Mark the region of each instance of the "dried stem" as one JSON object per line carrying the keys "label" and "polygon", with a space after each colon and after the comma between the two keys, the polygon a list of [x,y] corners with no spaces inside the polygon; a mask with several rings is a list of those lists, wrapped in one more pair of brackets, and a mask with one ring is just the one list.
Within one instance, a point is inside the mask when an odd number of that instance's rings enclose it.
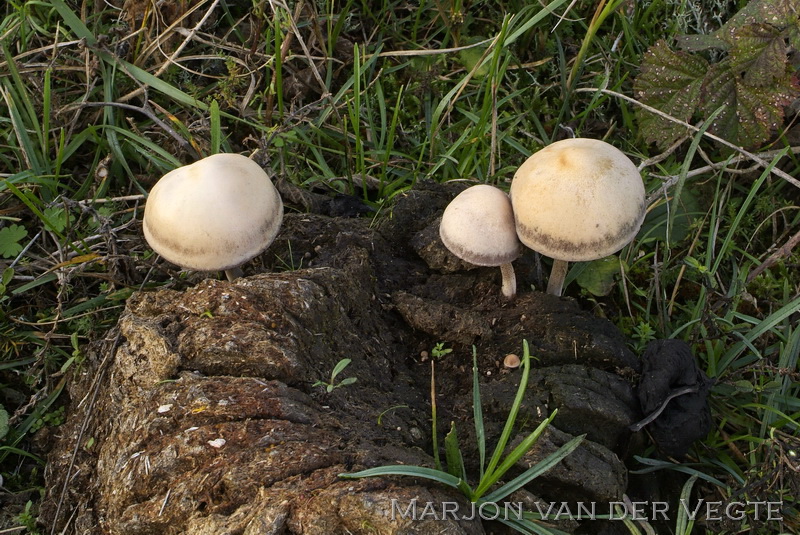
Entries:
{"label": "dried stem", "polygon": [[748,276],[746,282],[749,283],[764,271],[774,265],[782,259],[790,255],[794,247],[800,244],[800,231],[798,231],[782,246],[773,253],[762,263],[753,270]]}
{"label": "dried stem", "polygon": [[[700,128],[674,117],[655,108],[640,102],[635,99],[621,93],[606,89],[586,88],[575,89],[576,92],[600,92],[627,101],[661,117],[681,125],[694,132],[699,132]],[[720,137],[705,131],[703,135],[737,152],[755,162],[760,166],[764,168],[770,166],[769,162],[765,160],[758,155],[750,152]],[[796,179],[787,173],[777,168],[773,167],[771,173],[783,179],[796,187],[800,188],[800,180]]]}

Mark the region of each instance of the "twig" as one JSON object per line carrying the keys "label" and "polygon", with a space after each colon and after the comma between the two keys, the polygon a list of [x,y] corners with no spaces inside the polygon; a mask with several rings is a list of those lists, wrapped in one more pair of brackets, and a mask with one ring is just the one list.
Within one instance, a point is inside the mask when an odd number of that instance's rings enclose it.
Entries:
{"label": "twig", "polygon": [[792,251],[792,249],[800,243],[800,231],[798,231],[782,246],[773,253],[750,273],[746,279],[746,283],[750,283],[754,279],[763,272],[773,266],[781,259],[789,256]]}
{"label": "twig", "polygon": [[313,75],[320,87],[323,96],[330,95],[329,90],[324,81],[305,41],[302,36],[298,27],[295,21],[295,16],[299,16],[300,10],[304,7],[303,2],[299,2],[295,14],[293,17],[291,11],[286,2],[282,0],[280,1],[268,0],[274,12],[277,6],[285,10],[289,16],[288,21],[296,40],[302,49]]}
{"label": "twig", "polygon": [[[221,0],[214,0],[212,4],[206,11],[200,21],[191,29],[189,33],[181,43],[159,68],[155,73],[155,77],[159,77],[170,65],[175,63],[175,59],[193,39],[195,35],[206,22]],[[201,7],[204,2],[200,1],[188,9],[163,32],[154,40],[153,44],[166,58],[167,54],[161,49],[161,44],[166,41],[171,33],[185,20],[189,18],[193,13]],[[150,55],[151,51],[146,51],[145,57]]]}
{"label": "twig", "polygon": [[[185,37],[191,37],[194,42],[211,47],[216,51],[221,51],[230,52],[231,54],[226,55],[224,59],[233,58],[235,54],[246,54],[258,58],[265,59],[264,64],[258,66],[255,70],[259,70],[267,65],[274,55],[264,53],[257,51],[253,52],[245,47],[234,45],[229,42],[223,42],[217,37],[206,32],[194,32],[188,28],[178,27],[174,29],[175,33]],[[189,56],[185,56],[181,58],[184,62]],[[222,56],[214,56],[219,60]],[[204,76],[208,76],[208,73],[203,73]]]}
{"label": "twig", "polygon": [[[732,164],[744,161],[751,160],[746,156],[741,154],[723,162],[713,163],[688,171],[685,178],[689,178],[727,167]],[[660,197],[680,180],[680,175],[661,176],[656,174],[651,175],[655,177],[660,178],[665,181],[660,188],[648,197],[648,205],[656,198]],[[755,155],[761,158],[773,158],[784,149],[773,150],[758,153]],[[753,171],[761,165],[757,163],[752,167],[745,169],[726,169],[726,172],[733,173],[745,173]],[[640,170],[661,160],[660,155],[642,162],[639,167]],[[789,153],[794,154],[800,154],[800,146],[795,146],[789,148]],[[667,152],[673,151],[673,147],[670,147]]]}
{"label": "twig", "polygon": [[[82,40],[73,40],[53,44],[25,51],[11,58],[15,61],[19,61],[27,57],[37,55],[51,50],[54,52],[61,48],[70,47],[81,44]],[[8,65],[8,61],[0,61],[0,68],[6,68]],[[44,67],[49,64],[35,64]],[[25,69],[21,64],[17,69]],[[0,40],[3,40],[3,36],[0,36]]]}
{"label": "twig", "polygon": [[[378,57],[411,57],[435,55],[452,53],[479,47],[488,44],[495,40],[495,38],[488,38],[473,44],[450,48],[436,49],[403,50],[397,51],[388,51],[378,53]],[[371,54],[362,56],[366,59],[370,58],[375,54]]]}
{"label": "twig", "polygon": [[166,123],[156,116],[154,112],[147,106],[137,106],[120,102],[85,102],[77,105],[77,107],[103,107],[107,106],[120,108],[141,113],[146,116],[160,127],[181,145],[181,147],[196,156],[199,156],[193,146]]}
{"label": "twig", "polygon": [[162,505],[157,516],[162,516],[163,513],[165,509],[171,494],[172,488],[168,489],[168,490],[162,503]]}
{"label": "twig", "polygon": [[[700,128],[670,115],[662,111],[648,105],[642,103],[635,99],[621,93],[607,89],[585,88],[579,88],[574,92],[601,92],[621,99],[638,106],[647,111],[675,123],[679,124],[692,131],[699,132]],[[766,169],[770,164],[756,154],[750,152],[720,137],[705,131],[703,135],[737,152],[755,162]],[[773,167],[770,172],[783,179],[796,187],[800,188],[800,181],[780,169]]]}
{"label": "twig", "polygon": [[140,201],[145,200],[146,196],[142,194],[133,195],[105,198],[91,199],[87,199],[76,201],[77,205],[90,205],[108,203],[124,202],[133,201]]}
{"label": "twig", "polygon": [[[171,64],[175,63],[175,59],[189,43],[197,32],[205,23],[219,2],[219,0],[214,0],[214,2],[206,12],[200,21],[194,26],[190,32],[176,49],[159,68],[153,75],[158,78]],[[140,87],[117,99],[120,102],[126,102],[136,97],[145,91],[145,87]],[[202,3],[199,3],[190,9],[177,21],[171,26],[176,27],[181,21],[202,5]],[[162,35],[168,35],[169,27]],[[160,49],[160,43],[157,43],[158,48]]]}
{"label": "twig", "polygon": [[564,11],[564,13],[559,16],[558,20],[551,30],[551,34],[555,32],[559,25],[565,20],[567,20],[571,22],[575,22],[583,19],[567,19],[567,15],[572,9],[574,7],[578,0],[573,0],[570,4]]}
{"label": "twig", "polygon": [[682,137],[662,153],[646,160],[642,160],[638,166],[638,170],[640,171],[645,168],[660,162],[666,159],[673,153],[686,141],[687,137]]}

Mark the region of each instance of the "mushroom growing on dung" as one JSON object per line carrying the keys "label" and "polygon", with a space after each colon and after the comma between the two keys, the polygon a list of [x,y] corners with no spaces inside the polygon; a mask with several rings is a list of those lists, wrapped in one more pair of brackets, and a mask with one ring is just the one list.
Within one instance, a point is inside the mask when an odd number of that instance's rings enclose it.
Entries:
{"label": "mushroom growing on dung", "polygon": [[489,185],[482,184],[468,188],[455,197],[445,209],[440,225],[440,237],[446,248],[461,259],[474,265],[500,267],[502,278],[502,294],[510,300],[516,295],[516,278],[511,262],[519,256],[521,247],[515,230],[511,204],[507,194],[501,190]]}
{"label": "mushroom growing on dung", "polygon": [[510,190],[510,196],[519,239],[529,248],[554,259],[547,289],[548,294],[561,295],[568,262],[597,260],[619,251],[635,237],[644,219],[646,208],[644,184],[636,167],[622,151],[601,140],[577,138],[556,142],[535,153],[523,163],[514,176]]}
{"label": "mushroom growing on dung", "polygon": [[257,163],[240,154],[216,154],[173,170],[162,177],[151,190],[146,203],[143,224],[144,236],[153,250],[169,261],[183,268],[201,271],[224,271],[230,281],[242,275],[240,265],[264,251],[276,237],[283,218],[283,204],[279,194],[266,173]]}

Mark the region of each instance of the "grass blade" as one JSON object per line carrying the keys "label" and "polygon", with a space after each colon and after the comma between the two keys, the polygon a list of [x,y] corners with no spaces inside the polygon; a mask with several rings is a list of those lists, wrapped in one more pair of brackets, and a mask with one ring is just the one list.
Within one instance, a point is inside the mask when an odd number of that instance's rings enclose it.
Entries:
{"label": "grass blade", "polygon": [[517,490],[544,473],[557,464],[566,457],[580,445],[585,436],[585,434],[572,439],[553,453],[544,459],[492,493],[486,496],[486,500],[494,502],[499,501]]}
{"label": "grass blade", "polygon": [[527,340],[523,340],[523,352],[522,365],[523,371],[518,390],[499,440],[487,467],[485,475],[481,478],[481,482],[476,491],[477,496],[481,496],[483,492],[487,490],[502,476],[503,472],[496,470],[512,432],[517,415],[526,391],[530,369],[530,355]]}
{"label": "grass blade", "polygon": [[800,296],[782,307],[766,318],[748,332],[741,341],[734,344],[723,356],[717,365],[717,374],[722,374],[731,364],[744,350],[748,346],[752,346],[753,341],[762,335],[768,332],[795,313],[800,309]]}
{"label": "grass blade", "polygon": [[210,125],[210,155],[217,154],[220,152],[222,135],[221,130],[221,126],[220,111],[218,102],[215,99],[211,104],[209,109]]}
{"label": "grass blade", "polygon": [[517,532],[528,535],[569,535],[565,532],[554,528],[544,526],[530,520],[526,517],[532,514],[524,511],[521,518],[515,511],[504,508],[501,510],[496,502],[487,501],[480,501],[479,505],[482,518],[493,519],[511,527]]}
{"label": "grass blade", "polygon": [[461,491],[468,495],[471,493],[469,488],[466,483],[460,478],[454,476],[443,471],[419,466],[399,465],[388,465],[351,473],[340,473],[339,477],[347,479],[356,479],[368,477],[389,476],[406,476],[422,478],[438,482]]}
{"label": "grass blade", "polygon": [[[162,93],[177,102],[204,111],[208,111],[208,105],[142,69],[120,58],[116,58],[109,53],[99,48],[93,51],[106,62],[113,65],[117,65],[134,79]],[[62,0],[52,0],[52,4],[64,20],[66,24],[78,38],[86,40],[87,45],[93,46],[97,43],[97,39],[91,31]]]}
{"label": "grass blade", "polygon": [[681,196],[694,156],[707,129],[712,125],[715,118],[725,109],[721,107],[714,112],[708,119],[704,121],[700,128],[694,137],[685,157],[680,173],[678,182],[675,187],[672,200],[669,206],[669,215],[666,233],[667,245],[669,245],[672,234],[672,230],[675,217],[679,210],[679,205],[681,200]]}
{"label": "grass blade", "polygon": [[638,456],[633,456],[637,461],[648,466],[645,468],[629,471],[633,474],[641,474],[664,469],[668,469],[673,470],[691,475],[696,475],[700,478],[717,486],[724,489],[726,486],[723,482],[696,469],[688,465],[682,465],[656,459],[651,459]]}
{"label": "grass blade", "polygon": [[[679,507],[676,523],[676,535],[689,535],[693,529],[694,519],[689,520],[688,507]],[[682,488],[680,499],[680,503],[685,504],[689,503],[692,488],[698,478],[697,474],[689,478]]]}
{"label": "grass blade", "polygon": [[37,218],[43,222],[45,226],[49,228],[59,239],[64,240],[64,235],[58,231],[56,225],[34,204],[39,201],[34,197],[22,191],[11,182],[7,182],[6,187],[35,214]]}
{"label": "grass blade", "polygon": [[568,533],[551,527],[546,527],[526,519],[506,519],[501,516],[496,520],[511,527],[517,532],[530,535],[569,535]]}
{"label": "grass blade", "polygon": [[483,479],[485,471],[486,445],[486,438],[482,412],[477,364],[477,350],[473,344],[473,413],[480,464],[480,479]]}
{"label": "grass blade", "polygon": [[[503,47],[508,47],[528,31],[539,22],[549,15],[553,14],[554,10],[566,2],[566,0],[555,0],[543,7],[533,16],[512,32],[508,36],[503,43]],[[525,14],[525,8],[515,16],[514,21],[522,18]],[[539,6],[533,5],[526,6],[527,9],[534,9]]]}
{"label": "grass blade", "polygon": [[2,94],[7,106],[12,127],[25,163],[31,168],[35,175],[39,176],[49,174],[44,167],[42,163],[31,139],[21,113],[18,106],[13,87],[7,79],[3,79],[6,87],[2,89]]}
{"label": "grass blade", "polygon": [[[757,193],[767,178],[771,176],[771,171],[781,159],[785,157],[789,149],[785,148],[777,154],[769,164],[763,171],[760,177],[753,183],[736,216],[731,224],[725,239],[721,247],[711,270],[712,274],[716,274],[723,259],[727,258],[726,253],[729,249],[745,215],[750,214],[750,205],[756,198]],[[707,122],[711,122],[710,118]]]}
{"label": "grass blade", "polygon": [[459,445],[455,423],[451,421],[451,428],[445,439],[445,452],[448,471],[450,474],[463,480],[467,479],[465,467]]}

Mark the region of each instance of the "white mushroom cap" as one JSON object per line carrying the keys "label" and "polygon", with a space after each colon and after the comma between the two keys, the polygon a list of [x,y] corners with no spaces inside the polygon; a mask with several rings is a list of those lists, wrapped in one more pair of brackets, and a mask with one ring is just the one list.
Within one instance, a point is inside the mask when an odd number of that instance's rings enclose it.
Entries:
{"label": "white mushroom cap", "polygon": [[235,154],[216,154],[171,171],[162,177],[151,190],[146,204],[143,224],[144,236],[152,248],[165,259],[184,268],[201,271],[215,271],[232,269],[259,254],[271,244],[279,230],[283,215],[283,204],[277,191],[264,170],[257,164],[243,155]]}
{"label": "white mushroom cap", "polygon": [[520,254],[520,244],[516,234],[510,200],[504,191],[489,185],[482,184],[468,188],[455,197],[445,209],[440,226],[440,236],[445,246],[454,254],[463,260],[479,266],[498,266],[514,261]]}
{"label": "white mushroom cap", "polygon": [[511,262],[521,254],[521,246],[516,233],[511,205],[508,195],[500,189],[487,185],[478,185],[468,188],[455,197],[445,209],[440,225],[440,237],[445,246],[454,254],[463,260],[479,266],[500,266],[502,276],[502,294],[510,300],[516,295],[516,279]]}
{"label": "white mushroom cap", "polygon": [[535,153],[523,163],[514,176],[510,190],[510,195],[519,239],[533,250],[555,259],[569,262],[595,260],[609,255],[621,249],[635,237],[644,219],[646,207],[644,185],[637,168],[625,154],[608,143],[598,140],[578,138],[556,142]]}

